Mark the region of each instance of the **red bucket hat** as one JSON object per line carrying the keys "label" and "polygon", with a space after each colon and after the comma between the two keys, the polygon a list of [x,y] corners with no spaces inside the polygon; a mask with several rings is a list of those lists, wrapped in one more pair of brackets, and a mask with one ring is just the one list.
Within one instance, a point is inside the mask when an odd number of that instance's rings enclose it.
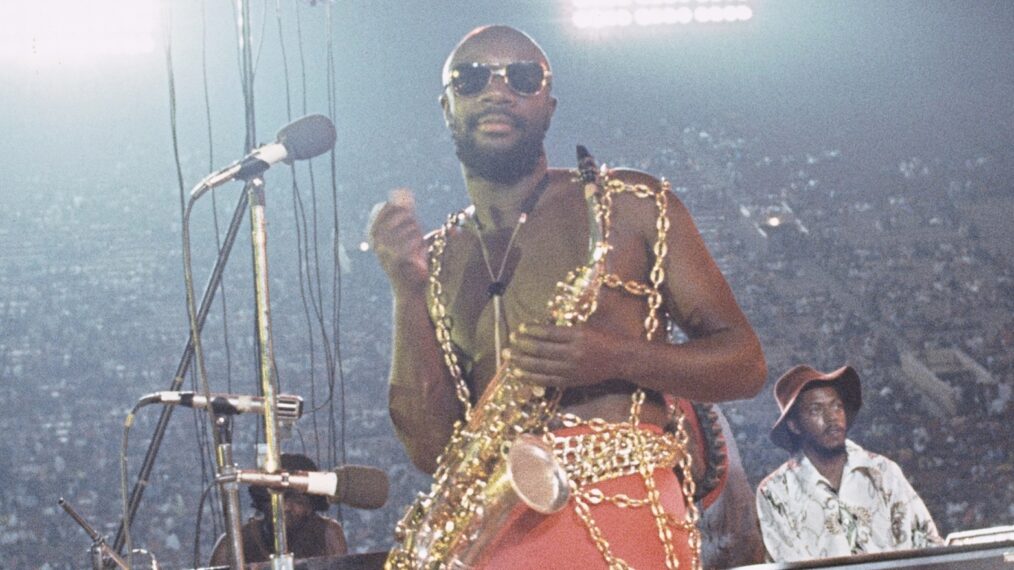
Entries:
{"label": "red bucket hat", "polygon": [[853,421],[862,404],[861,384],[858,374],[851,366],[845,366],[829,373],[823,373],[807,365],[797,365],[784,374],[775,384],[774,395],[782,413],[771,429],[770,438],[776,445],[790,451],[795,451],[793,437],[786,426],[786,420],[799,395],[811,382],[830,382],[838,390],[846,409],[847,426],[851,427]]}

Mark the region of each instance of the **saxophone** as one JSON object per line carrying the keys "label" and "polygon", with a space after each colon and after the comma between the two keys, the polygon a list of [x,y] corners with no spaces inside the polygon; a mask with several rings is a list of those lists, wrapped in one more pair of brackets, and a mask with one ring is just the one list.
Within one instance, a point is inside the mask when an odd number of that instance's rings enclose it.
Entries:
{"label": "saxophone", "polygon": [[[421,493],[395,528],[396,543],[384,566],[389,569],[465,569],[478,565],[485,550],[521,501],[544,515],[556,512],[565,506],[569,497],[569,482],[545,437],[548,422],[556,412],[562,391],[533,385],[521,379],[508,358],[504,361],[475,407],[471,409],[465,397],[465,418],[456,423],[450,440],[439,458],[433,485],[428,493]],[[595,310],[608,247],[605,243],[601,187],[595,161],[583,146],[578,146],[579,173],[583,186],[589,222],[589,248],[586,263],[572,271],[557,286],[554,296],[549,302],[549,321],[559,326],[572,326],[586,321]],[[458,383],[459,398],[467,391],[460,379],[460,369],[448,349],[447,330],[437,326],[448,365]],[[434,315],[438,320],[445,316],[439,311]]]}

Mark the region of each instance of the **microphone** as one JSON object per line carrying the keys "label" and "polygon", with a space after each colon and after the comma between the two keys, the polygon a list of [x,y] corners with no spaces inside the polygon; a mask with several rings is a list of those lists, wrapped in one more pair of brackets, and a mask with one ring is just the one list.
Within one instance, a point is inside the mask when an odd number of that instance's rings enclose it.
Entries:
{"label": "microphone", "polygon": [[[255,396],[224,394],[212,394],[208,397],[192,392],[163,391],[149,394],[141,398],[143,404],[159,403],[201,409],[211,408],[214,413],[220,415],[235,415],[245,413],[252,413],[263,414],[265,407],[264,397]],[[302,416],[303,399],[297,395],[281,394],[276,397],[278,420],[294,422]]]}
{"label": "microphone", "polygon": [[345,465],[326,472],[306,471],[280,472],[271,474],[253,470],[238,470],[234,474],[224,476],[225,480],[274,489],[293,490],[309,494],[326,496],[331,504],[341,503],[360,509],[378,509],[384,506],[388,498],[389,482],[386,473],[379,468],[356,465]]}
{"label": "microphone", "polygon": [[287,125],[278,131],[275,142],[258,147],[241,160],[207,176],[191,192],[191,199],[195,200],[211,189],[234,180],[247,181],[261,174],[278,162],[292,163],[296,160],[306,160],[322,154],[333,148],[336,138],[336,130],[330,119],[323,115],[316,114],[303,117]]}

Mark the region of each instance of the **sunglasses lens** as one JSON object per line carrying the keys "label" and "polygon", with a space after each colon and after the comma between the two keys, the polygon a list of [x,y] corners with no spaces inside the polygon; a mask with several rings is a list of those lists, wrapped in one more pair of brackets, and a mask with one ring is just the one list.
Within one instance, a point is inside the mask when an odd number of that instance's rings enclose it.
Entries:
{"label": "sunglasses lens", "polygon": [[537,93],[542,89],[545,77],[543,68],[540,64],[533,62],[520,62],[507,65],[506,70],[508,83],[513,89],[519,93],[527,95],[533,95]]}
{"label": "sunglasses lens", "polygon": [[474,95],[480,93],[486,86],[489,82],[491,74],[490,68],[475,64],[464,64],[458,66],[453,69],[451,82],[456,93],[465,96]]}

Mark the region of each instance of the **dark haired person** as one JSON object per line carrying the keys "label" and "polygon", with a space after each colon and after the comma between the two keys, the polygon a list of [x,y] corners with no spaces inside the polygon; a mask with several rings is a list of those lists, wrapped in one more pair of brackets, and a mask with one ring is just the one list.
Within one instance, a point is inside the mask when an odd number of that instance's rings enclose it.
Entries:
{"label": "dark haired person", "polygon": [[782,413],[770,432],[771,441],[795,455],[761,482],[756,496],[759,521],[768,557],[775,562],[797,561],[883,551],[915,549],[942,543],[929,511],[895,462],[864,449],[846,437],[862,404],[860,378],[852,367],[846,366],[826,374],[801,364],[789,371],[776,382],[775,395]]}
{"label": "dark haired person", "polygon": [[[323,515],[330,507],[325,497],[287,490],[285,494],[285,513],[287,545],[295,559],[302,559],[347,554],[348,548],[342,526],[334,519]],[[242,540],[245,562],[250,563],[268,561],[274,552],[274,532],[271,519],[271,503],[269,491],[261,487],[249,486],[248,490],[254,507],[257,513],[242,526]],[[281,466],[283,471],[318,471],[316,464],[305,455],[282,453]],[[209,565],[214,566],[229,566],[229,543],[223,533],[216,543]]]}
{"label": "dark haired person", "polygon": [[[576,169],[549,168],[543,141],[558,102],[552,93],[554,77],[544,51],[527,34],[503,25],[474,29],[455,47],[444,67],[441,103],[472,205],[427,238],[423,236],[409,191],[397,192],[376,212],[369,237],[393,290],[395,329],[388,404],[395,429],[416,467],[432,473],[455,425],[486,390],[503,360],[527,382],[563,390],[559,413],[546,425],[575,489],[566,508],[550,516],[524,517],[505,528],[482,528],[483,535],[499,537],[486,552],[485,568],[584,567],[690,568],[696,555],[694,526],[686,519],[691,508],[673,471],[685,455],[682,445],[662,429],[670,420],[663,393],[701,402],[752,397],[762,386],[766,368],[759,343],[700,236],[688,212],[664,182],[636,170],[612,170],[604,173],[610,229],[605,270],[611,278],[599,291],[597,309],[586,323],[570,327],[547,325],[547,304],[568,272],[588,263],[589,211]],[[439,553],[421,552],[407,541],[396,547],[389,562],[395,568],[428,567]],[[668,343],[665,334],[667,323],[676,322],[691,340],[679,345]]]}

